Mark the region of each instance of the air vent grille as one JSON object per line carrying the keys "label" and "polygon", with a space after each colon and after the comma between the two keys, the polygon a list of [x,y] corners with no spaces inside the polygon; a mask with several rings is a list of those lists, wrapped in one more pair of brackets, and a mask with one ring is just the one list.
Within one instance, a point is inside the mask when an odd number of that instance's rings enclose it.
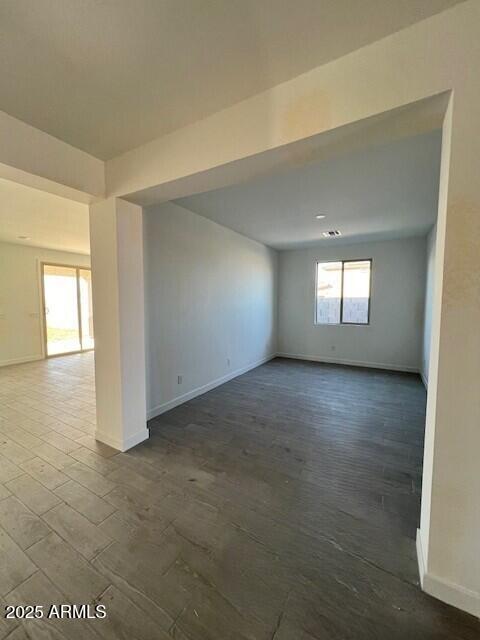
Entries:
{"label": "air vent grille", "polygon": [[329,230],[331,231],[326,231],[322,233],[323,236],[329,238],[331,238],[341,236],[341,232],[337,230]]}

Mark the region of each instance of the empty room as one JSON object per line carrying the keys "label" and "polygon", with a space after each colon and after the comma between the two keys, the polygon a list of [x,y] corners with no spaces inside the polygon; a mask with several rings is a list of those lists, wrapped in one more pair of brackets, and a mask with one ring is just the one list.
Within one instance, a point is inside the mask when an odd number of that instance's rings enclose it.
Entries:
{"label": "empty room", "polygon": [[480,639],[480,404],[480,261],[479,122],[480,6],[477,0],[241,2],[15,0],[0,5],[0,640],[83,639],[187,640]]}

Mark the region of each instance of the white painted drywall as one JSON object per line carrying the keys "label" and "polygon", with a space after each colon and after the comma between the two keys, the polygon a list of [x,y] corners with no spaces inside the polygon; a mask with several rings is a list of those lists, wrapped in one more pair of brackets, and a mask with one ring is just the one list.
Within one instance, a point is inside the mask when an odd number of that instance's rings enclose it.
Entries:
{"label": "white painted drywall", "polygon": [[[477,161],[480,154],[480,84],[474,70],[480,63],[478,28],[480,12],[479,0],[467,0],[446,11],[300,76],[108,162],[106,169],[109,195],[126,195],[141,189],[196,182],[196,192],[204,188],[208,177],[213,188],[212,170],[224,171],[236,162],[336,128],[445,91],[453,90],[448,126],[444,128],[445,167],[441,180],[428,399],[421,528],[425,577],[429,577],[429,593],[480,616],[480,511],[478,507],[480,480],[478,453],[480,446],[480,406],[478,388],[480,376],[480,318],[479,285],[480,196]],[[19,147],[14,127],[5,133],[8,144],[1,168],[22,166],[42,177],[47,154],[32,136],[25,136],[20,158],[8,152]],[[52,147],[48,149],[59,165],[65,158]],[[77,176],[84,176],[76,163],[69,163]],[[50,170],[51,179],[63,180]]]}
{"label": "white painted drywall", "polygon": [[4,178],[80,202],[87,203],[93,199],[105,195],[105,167],[102,161],[60,140],[5,113],[0,110],[0,176]]}
{"label": "white painted drywall", "polygon": [[[480,84],[466,72],[465,59],[478,63],[478,0],[460,3],[452,10],[443,12],[326,64],[322,65],[198,121],[160,137],[110,160],[106,164],[107,194],[121,196],[145,189],[169,185],[170,198],[186,195],[191,182],[193,194],[204,189],[205,180],[211,189],[225,185],[210,175],[201,182],[197,176],[205,171],[222,173],[222,165],[228,165],[235,172],[234,163],[311,136],[343,126],[454,88],[456,92],[473,91],[475,100],[480,93]],[[182,193],[174,194],[172,187],[177,181],[182,184]],[[286,150],[295,161],[296,153]]]}
{"label": "white painted drywall", "polygon": [[69,265],[90,266],[90,256],[2,242],[0,249],[0,366],[43,358],[43,351],[40,262],[44,261]]}
{"label": "white painted drywall", "polygon": [[0,179],[0,242],[14,243],[18,245],[19,237],[25,236],[30,239],[24,244],[63,252],[86,254],[90,255],[89,236],[88,205],[64,198],[8,180]]}
{"label": "white painted drywall", "polygon": [[[151,417],[268,358],[275,353],[276,315],[276,252],[262,245],[173,203],[168,203],[144,210],[147,371],[147,406]],[[182,382],[178,385],[178,376],[182,376]]]}
{"label": "white painted drywall", "polygon": [[[278,351],[283,354],[316,360],[384,367],[393,369],[419,371],[421,357],[425,272],[425,237],[347,245],[335,245],[335,239],[330,246],[281,251],[279,255],[279,320]],[[372,258],[372,278],[370,320],[369,326],[314,325],[314,289],[316,260],[361,259]]]}
{"label": "white painted drywall", "polygon": [[[332,223],[343,232],[336,242],[346,244],[358,241],[358,235],[366,242],[426,234],[435,221],[437,211],[441,140],[441,130],[412,136],[312,162],[291,169],[267,174],[257,179],[179,199],[178,204],[260,242],[279,250],[329,244],[329,239],[322,238],[322,232],[330,228]],[[315,218],[318,213],[328,215],[322,224]]]}
{"label": "white painted drywall", "polygon": [[426,270],[425,293],[424,323],[423,330],[422,357],[421,374],[425,385],[428,386],[428,380],[430,352],[433,303],[434,287],[435,283],[434,279],[435,265],[436,227],[435,224],[427,236],[426,245]]}
{"label": "white painted drywall", "polygon": [[106,167],[107,191],[120,196],[146,188],[160,196],[162,187],[182,187],[183,191],[170,198],[188,194],[184,187],[195,185],[191,193],[218,186],[214,181],[229,170],[229,180],[245,159],[282,149],[296,157],[293,150],[284,146],[446,91],[451,93],[443,137],[432,328],[420,542],[423,548],[425,588],[429,593],[480,616],[480,511],[479,507],[480,481],[478,454],[480,447],[480,330],[480,183],[478,179],[478,158],[480,154],[480,84],[475,70],[480,66],[480,40],[478,36],[480,1],[467,0],[448,10],[255,96],[216,114],[109,161]]}
{"label": "white painted drywall", "polygon": [[143,251],[143,213],[141,207],[117,198],[112,198],[90,205],[90,237],[92,272],[92,289],[94,314],[96,407],[97,419],[95,438],[123,452],[148,438],[146,422],[144,288]]}

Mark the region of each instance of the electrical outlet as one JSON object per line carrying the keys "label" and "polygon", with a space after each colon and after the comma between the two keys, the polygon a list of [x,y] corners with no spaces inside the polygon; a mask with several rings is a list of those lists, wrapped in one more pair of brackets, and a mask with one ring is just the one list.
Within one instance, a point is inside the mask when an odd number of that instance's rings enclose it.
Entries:
{"label": "electrical outlet", "polygon": [[335,351],[336,349],[335,345],[332,345],[331,348],[332,351]]}
{"label": "electrical outlet", "polygon": [[177,384],[181,385],[183,381],[183,377],[182,375],[178,375],[177,378]]}
{"label": "electrical outlet", "polygon": [[228,359],[227,357],[227,366],[230,367],[231,362],[229,357]]}

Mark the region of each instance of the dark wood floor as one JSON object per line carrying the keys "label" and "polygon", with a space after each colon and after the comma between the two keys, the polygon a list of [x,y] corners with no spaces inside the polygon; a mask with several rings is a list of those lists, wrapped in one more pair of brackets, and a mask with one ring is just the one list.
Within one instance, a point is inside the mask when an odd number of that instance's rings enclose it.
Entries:
{"label": "dark wood floor", "polygon": [[[2,570],[8,581],[19,580],[17,587],[0,591],[6,603],[66,601],[104,603],[109,620],[40,625],[35,620],[13,630],[14,638],[90,638],[209,640],[471,640],[480,638],[480,622],[423,594],[418,586],[414,536],[418,526],[425,403],[425,392],[417,376],[277,359],[150,422],[151,439],[127,453],[117,454],[65,429],[64,435],[77,445],[68,453],[65,441],[49,435],[52,447],[63,445],[63,457],[54,456],[51,450],[36,446],[47,473],[44,477],[38,463],[17,461],[21,473],[3,485],[5,494],[0,494],[0,521],[7,537],[15,538],[14,521],[2,507],[6,502],[24,518],[25,532],[20,542],[23,580],[8,566]],[[33,491],[28,473],[49,487],[48,493]],[[0,457],[19,451],[8,445]],[[19,440],[19,429],[19,424],[10,434]],[[2,427],[7,439],[9,431],[6,418]]]}

